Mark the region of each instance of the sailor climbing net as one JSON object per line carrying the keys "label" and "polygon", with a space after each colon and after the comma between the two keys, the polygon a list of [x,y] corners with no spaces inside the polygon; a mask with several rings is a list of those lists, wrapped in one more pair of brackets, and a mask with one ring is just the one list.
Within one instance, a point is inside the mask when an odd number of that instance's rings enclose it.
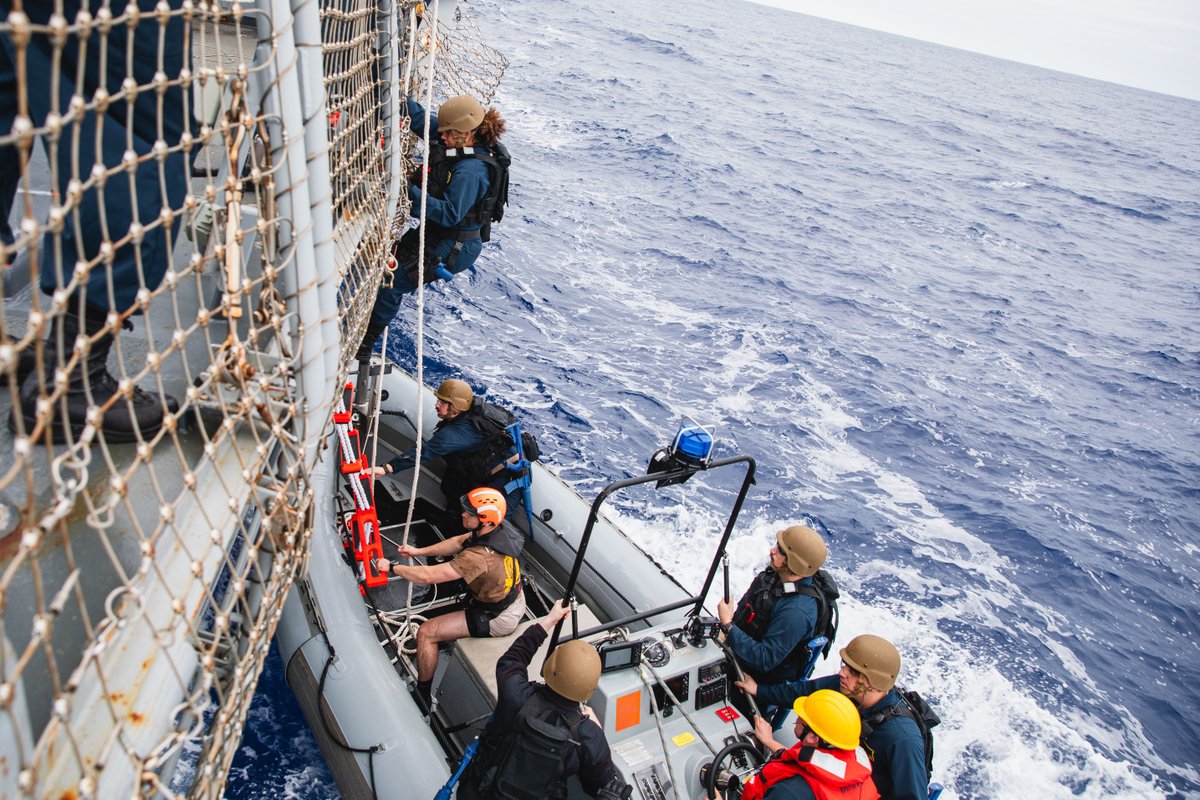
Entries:
{"label": "sailor climbing net", "polygon": [[[439,23],[430,54],[416,4],[339,0],[298,3],[157,0],[26,3],[0,1],[1,72],[13,80],[0,82],[0,210],[11,210],[12,238],[0,243],[0,415],[0,503],[0,797],[220,796],[283,601],[306,563],[315,470],[339,393],[386,269],[396,221],[409,217],[404,183],[415,145],[403,124],[402,87],[415,83],[413,64],[435,58],[435,102],[459,91],[490,100],[505,64],[464,14]],[[162,424],[145,425],[138,413],[130,436],[116,437],[104,414],[137,398],[144,391]]]}

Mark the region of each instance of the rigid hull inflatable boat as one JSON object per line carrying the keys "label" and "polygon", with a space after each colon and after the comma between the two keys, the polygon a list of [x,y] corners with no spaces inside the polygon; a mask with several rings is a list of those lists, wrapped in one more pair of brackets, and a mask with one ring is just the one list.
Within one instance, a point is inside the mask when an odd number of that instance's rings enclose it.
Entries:
{"label": "rigid hull inflatable boat", "polygon": [[[754,762],[750,721],[730,705],[732,663],[714,638],[717,620],[705,614],[705,600],[721,566],[721,557],[754,476],[754,460],[744,455],[713,459],[710,436],[701,428],[682,426],[674,444],[654,454],[650,471],[611,483],[591,504],[539,464],[532,463],[531,507],[510,506],[507,521],[527,533],[521,562],[528,608],[525,621],[510,637],[460,640],[440,653],[432,714],[427,717],[411,692],[416,672],[410,645],[416,625],[423,619],[463,607],[462,591],[412,586],[397,577],[370,588],[362,554],[373,546],[354,539],[371,534],[357,526],[353,485],[370,461],[356,447],[327,461],[318,484],[311,567],[286,604],[276,637],[293,687],[343,794],[354,797],[432,797],[444,786],[483,727],[496,701],[495,663],[520,632],[559,598],[571,596],[577,605],[557,640],[581,637],[598,645],[604,670],[591,701],[622,775],[646,800],[706,797],[710,773],[723,783],[731,772],[745,774]],[[603,502],[616,491],[644,492],[694,479],[685,486],[662,493],[662,504],[680,503],[704,489],[705,472],[739,470],[741,485],[702,586],[685,587],[601,513]],[[383,556],[395,561],[400,543],[424,546],[461,530],[443,531],[426,520],[444,517],[437,473],[422,468],[411,523],[405,532],[413,481],[411,470],[376,480],[374,509]],[[417,426],[429,432],[436,423],[433,391],[391,365],[374,373],[381,384],[377,441],[364,440],[365,450],[376,449],[375,464],[414,446]],[[553,635],[530,666],[536,680]],[[348,429],[356,417],[346,412],[343,425]],[[575,781],[571,796],[584,796]]]}

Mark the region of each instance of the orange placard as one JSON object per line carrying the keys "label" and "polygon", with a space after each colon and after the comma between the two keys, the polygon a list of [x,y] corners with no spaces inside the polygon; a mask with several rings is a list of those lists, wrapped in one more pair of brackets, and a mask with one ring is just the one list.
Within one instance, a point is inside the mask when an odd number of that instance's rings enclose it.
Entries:
{"label": "orange placard", "polygon": [[616,701],[616,710],[614,731],[618,732],[640,724],[641,696],[641,690],[621,696]]}

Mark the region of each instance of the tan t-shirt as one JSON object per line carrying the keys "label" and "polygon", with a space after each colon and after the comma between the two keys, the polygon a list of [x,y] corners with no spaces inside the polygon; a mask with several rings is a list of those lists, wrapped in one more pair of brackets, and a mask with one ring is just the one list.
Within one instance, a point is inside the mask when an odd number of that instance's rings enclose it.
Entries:
{"label": "tan t-shirt", "polygon": [[451,560],[450,565],[465,581],[472,596],[477,600],[484,603],[494,603],[503,599],[520,579],[520,569],[517,559],[502,555],[484,546],[472,546],[462,551]]}

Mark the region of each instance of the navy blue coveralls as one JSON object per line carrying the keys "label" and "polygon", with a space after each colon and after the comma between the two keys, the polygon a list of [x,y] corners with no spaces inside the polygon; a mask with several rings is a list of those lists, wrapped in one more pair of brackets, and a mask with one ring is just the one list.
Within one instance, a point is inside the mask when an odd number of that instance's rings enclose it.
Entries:
{"label": "navy blue coveralls", "polygon": [[[484,737],[490,732],[501,733],[512,729],[522,708],[535,691],[541,692],[548,705],[561,715],[580,708],[580,704],[560,696],[542,684],[528,681],[528,668],[538,650],[549,634],[538,624],[532,624],[513,643],[497,662],[496,671],[498,700],[492,719],[485,730]],[[567,755],[562,778],[577,774],[585,792],[593,798],[617,773],[604,732],[596,723],[586,719],[574,730],[577,746]],[[473,786],[465,784],[459,787],[460,797],[474,798],[478,795]]]}
{"label": "navy blue coveralls", "polygon": [[[455,165],[448,185],[440,199],[430,194],[426,197],[426,217],[428,222],[441,228],[455,229],[475,204],[485,196],[490,185],[490,176],[487,164],[475,158],[464,158]],[[379,288],[371,319],[371,325],[386,326],[394,316],[404,296],[416,290],[416,286],[400,268],[393,273],[393,286]],[[428,122],[430,142],[436,141],[439,137],[437,114],[428,114],[420,104],[410,98],[407,103],[413,131],[421,134]],[[454,275],[470,268],[481,253],[483,242],[477,237],[465,242],[454,264],[449,270]],[[441,239],[431,243],[434,255],[443,262],[455,245],[455,239]],[[412,201],[412,214],[419,216],[423,193],[419,185],[409,185],[409,194]],[[480,230],[482,224],[465,226],[461,230]],[[404,236],[409,237],[420,236],[419,231],[410,229]]]}
{"label": "navy blue coveralls", "polygon": [[[96,164],[110,170],[121,166],[128,149],[140,158],[132,177],[123,169],[85,192],[75,210],[65,218],[61,234],[47,232],[41,261],[40,286],[48,294],[70,282],[72,266],[78,261],[96,261],[104,243],[126,239],[135,221],[147,229],[140,247],[130,240],[115,249],[109,271],[103,261],[93,264],[80,293],[87,305],[99,310],[125,311],[133,305],[140,288],[156,289],[170,264],[173,239],[185,221],[176,216],[169,236],[158,220],[164,204],[180,210],[187,188],[187,168],[183,152],[170,152],[162,161],[152,158],[142,161],[160,137],[167,148],[178,148],[188,115],[178,78],[185,62],[184,22],[179,14],[172,15],[164,27],[152,16],[158,0],[136,0],[136,4],[146,15],[132,31],[126,23],[114,24],[104,38],[96,31],[89,36],[82,54],[78,37],[71,33],[61,46],[57,86],[50,82],[56,49],[46,33],[35,33],[24,51],[28,112],[35,127],[43,127],[51,111],[66,117],[71,97],[78,95],[90,104],[101,87],[114,97],[122,92],[122,82],[131,75],[141,88],[132,104],[124,99],[113,101],[102,115],[90,110],[63,126],[55,150],[46,136],[42,139],[51,160],[59,203],[67,197],[68,183],[73,176],[88,181]],[[9,35],[0,37],[0,132],[8,135],[19,112],[18,51]],[[21,174],[19,150],[12,145],[0,147],[0,238],[11,245],[14,237],[8,221]],[[47,25],[55,3],[24,3],[24,11],[35,25]],[[83,7],[94,13],[109,3],[63,0],[63,15],[72,24]],[[174,83],[160,92],[152,84],[159,69]],[[0,0],[0,14],[7,18],[12,10],[11,0]],[[61,260],[53,257],[56,236],[63,247]],[[169,0],[173,11],[182,7],[182,0]],[[96,150],[97,130],[100,134],[100,151]]]}
{"label": "navy blue coveralls", "polygon": [[[422,446],[421,464],[425,464],[437,458],[443,458],[454,453],[479,447],[484,442],[484,435],[466,420],[464,416],[454,418],[453,422],[457,423],[461,419],[465,424],[438,424],[434,433]],[[416,465],[415,455],[416,451],[415,446],[396,456],[385,464],[394,472],[410,469]]]}
{"label": "navy blue coveralls", "polygon": [[[440,457],[447,462],[447,468],[442,480],[441,487],[446,500],[447,513],[457,520],[459,498],[470,490],[487,485],[502,491],[511,504],[512,499],[504,488],[511,479],[509,473],[503,469],[487,479],[477,477],[471,486],[455,463],[457,457],[464,457],[481,446],[485,440],[484,434],[471,423],[467,412],[452,419],[439,422],[432,436],[422,445],[422,465]],[[386,463],[394,473],[413,468],[416,464],[414,447],[401,453]]]}
{"label": "navy blue coveralls", "polygon": [[[757,641],[735,623],[728,634],[730,647],[744,667],[757,681],[774,683],[798,678],[804,666],[804,658],[787,663],[787,656],[812,638],[817,619],[817,600],[807,595],[793,593],[779,596],[772,605],[767,630]],[[812,577],[796,581],[797,585],[812,586]],[[791,707],[791,702],[782,705]]]}

